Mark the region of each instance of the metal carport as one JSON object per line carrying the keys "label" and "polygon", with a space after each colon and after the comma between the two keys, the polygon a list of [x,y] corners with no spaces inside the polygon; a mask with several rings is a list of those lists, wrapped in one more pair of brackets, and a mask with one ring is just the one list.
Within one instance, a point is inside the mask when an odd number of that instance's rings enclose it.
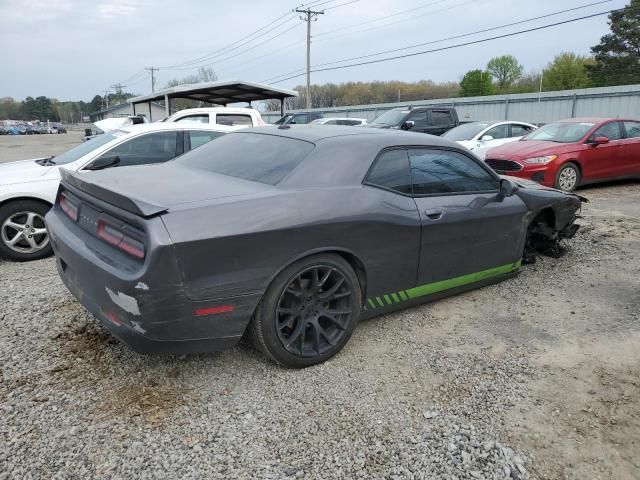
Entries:
{"label": "metal carport", "polygon": [[136,105],[164,100],[166,115],[171,115],[171,99],[178,98],[195,100],[223,106],[233,103],[246,102],[250,104],[254,101],[277,99],[281,100],[281,112],[284,116],[284,99],[291,97],[297,97],[298,93],[292,90],[277,88],[264,84],[239,81],[217,81],[180,85],[149,94],[130,98],[126,101],[132,105],[132,114],[136,115]]}

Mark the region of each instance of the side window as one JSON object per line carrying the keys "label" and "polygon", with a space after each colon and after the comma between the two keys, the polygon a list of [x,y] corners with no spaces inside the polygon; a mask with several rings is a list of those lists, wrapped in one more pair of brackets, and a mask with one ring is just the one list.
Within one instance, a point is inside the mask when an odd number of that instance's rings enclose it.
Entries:
{"label": "side window", "polygon": [[124,142],[116,146],[110,150],[102,154],[99,158],[106,157],[119,157],[120,161],[115,167],[160,163],[165,162],[176,157],[177,138],[177,132],[166,132],[157,132],[139,136]]}
{"label": "side window", "polygon": [[367,178],[366,183],[382,187],[406,194],[412,194],[411,183],[411,178],[407,151],[403,149],[396,149],[383,152],[376,161],[372,170]]}
{"label": "side window", "polygon": [[511,127],[511,137],[521,137],[526,135],[532,131],[531,127],[525,126],[527,125],[512,124]]}
{"label": "side window", "polygon": [[216,114],[216,123],[218,124],[230,126],[246,126],[250,127],[253,125],[251,117],[249,115],[235,114]]}
{"label": "side window", "polygon": [[640,123],[632,121],[625,121],[623,123],[626,133],[626,138],[639,138],[640,136]]}
{"label": "side window", "polygon": [[409,149],[409,156],[414,195],[427,195],[472,192],[496,191],[499,187],[498,181],[489,173],[469,157],[457,152],[437,149]]}
{"label": "side window", "polygon": [[435,126],[447,126],[451,124],[451,115],[449,111],[441,110],[432,110],[431,112],[432,124]]}
{"label": "side window", "polygon": [[609,138],[609,140],[618,140],[622,138],[621,130],[620,129],[620,125],[618,121],[614,121],[604,125],[595,131],[595,132],[592,136],[593,138],[597,137],[601,137],[603,136]]}
{"label": "side window", "polygon": [[425,110],[421,111],[417,111],[409,115],[409,116],[406,121],[412,121],[415,123],[414,128],[417,127],[421,127],[423,128],[427,126],[427,112],[428,111]]}
{"label": "side window", "polygon": [[199,147],[220,136],[224,134],[220,132],[199,131],[195,131],[188,131],[187,133],[189,137],[190,145],[190,149],[192,150]]}
{"label": "side window", "polygon": [[508,124],[503,124],[492,128],[483,134],[483,137],[490,136],[494,139],[503,139],[509,137],[509,128]]}
{"label": "side window", "polygon": [[201,114],[197,115],[190,115],[177,119],[176,122],[190,122],[209,123],[209,116],[206,114]]}

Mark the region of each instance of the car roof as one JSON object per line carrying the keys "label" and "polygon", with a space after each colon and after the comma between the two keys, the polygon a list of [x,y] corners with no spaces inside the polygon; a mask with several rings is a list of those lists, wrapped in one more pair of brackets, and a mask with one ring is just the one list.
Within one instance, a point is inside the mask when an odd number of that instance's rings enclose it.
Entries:
{"label": "car roof", "polygon": [[196,130],[220,132],[232,132],[238,130],[238,127],[232,127],[218,124],[214,124],[193,122],[153,122],[134,125],[129,125],[115,129],[129,133],[136,133],[162,131],[189,130]]}
{"label": "car roof", "polygon": [[622,121],[639,121],[631,118],[604,117],[578,117],[576,118],[572,118],[560,120],[559,122],[566,123],[602,123],[610,121],[617,121],[615,120]]}
{"label": "car roof", "polygon": [[265,134],[301,140],[316,143],[339,137],[357,137],[363,141],[381,143],[387,142],[391,145],[427,145],[450,146],[455,144],[440,137],[430,135],[423,133],[409,132],[401,130],[368,128],[364,127],[355,129],[351,126],[306,124],[302,125],[281,126],[271,125],[243,130],[235,133]]}
{"label": "car roof", "polygon": [[200,107],[198,108],[192,108],[181,110],[172,114],[169,118],[173,117],[177,115],[187,114],[208,113],[213,113],[248,114],[254,113],[260,115],[260,114],[257,110],[252,108],[234,107]]}

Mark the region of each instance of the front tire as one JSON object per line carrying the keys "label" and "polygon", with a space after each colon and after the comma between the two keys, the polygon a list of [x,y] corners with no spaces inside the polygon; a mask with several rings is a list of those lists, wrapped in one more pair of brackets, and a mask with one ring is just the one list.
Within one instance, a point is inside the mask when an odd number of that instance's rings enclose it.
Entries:
{"label": "front tire", "polygon": [[575,163],[566,163],[561,167],[556,176],[555,184],[555,188],[567,192],[572,192],[579,186],[581,178],[579,169]]}
{"label": "front tire", "polygon": [[0,255],[13,261],[29,261],[44,258],[52,254],[52,249],[44,220],[44,217],[51,207],[47,203],[31,200],[18,200],[6,204],[0,207]]}
{"label": "front tire", "polygon": [[281,365],[292,368],[303,368],[323,362],[337,354],[349,340],[360,314],[362,295],[357,275],[346,260],[335,254],[318,254],[298,261],[286,268],[274,279],[257,308],[249,328],[249,333],[255,345],[267,356]]}

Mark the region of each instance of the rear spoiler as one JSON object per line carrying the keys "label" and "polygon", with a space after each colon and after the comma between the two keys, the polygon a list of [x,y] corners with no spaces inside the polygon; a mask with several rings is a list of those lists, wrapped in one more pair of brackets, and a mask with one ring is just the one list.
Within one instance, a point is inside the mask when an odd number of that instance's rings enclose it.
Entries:
{"label": "rear spoiler", "polygon": [[159,206],[142,200],[123,195],[112,190],[108,190],[96,184],[82,178],[82,176],[62,168],[60,170],[62,186],[70,186],[71,190],[76,189],[98,199],[144,218],[148,218],[162,213],[167,211],[168,207]]}

